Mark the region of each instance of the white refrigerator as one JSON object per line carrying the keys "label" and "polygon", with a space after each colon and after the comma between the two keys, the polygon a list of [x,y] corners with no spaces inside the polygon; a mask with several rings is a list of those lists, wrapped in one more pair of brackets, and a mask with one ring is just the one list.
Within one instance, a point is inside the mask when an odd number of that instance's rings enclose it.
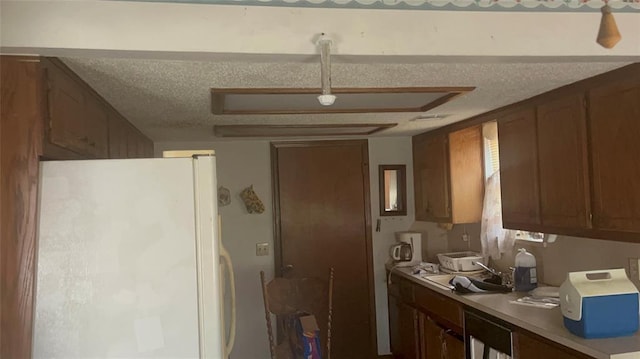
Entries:
{"label": "white refrigerator", "polygon": [[[39,195],[39,212],[33,358],[199,358],[226,359],[231,351],[235,329],[235,307],[231,311],[230,334],[226,335],[224,297],[231,297],[232,307],[235,302],[231,262],[220,240],[218,218],[215,155],[179,158],[64,161],[42,162]],[[231,294],[224,296],[224,277],[231,276]]]}

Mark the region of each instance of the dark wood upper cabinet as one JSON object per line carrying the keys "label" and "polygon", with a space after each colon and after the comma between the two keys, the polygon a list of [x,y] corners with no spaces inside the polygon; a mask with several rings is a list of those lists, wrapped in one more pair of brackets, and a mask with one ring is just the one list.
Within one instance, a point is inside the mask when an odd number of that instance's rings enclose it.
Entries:
{"label": "dark wood upper cabinet", "polygon": [[640,68],[636,67],[636,71],[625,81],[620,81],[588,90],[589,128],[591,151],[593,224],[597,229],[640,233]]}
{"label": "dark wood upper cabinet", "polygon": [[449,183],[448,150],[448,139],[447,134],[438,134],[414,138],[414,179],[416,207],[416,219],[425,221],[446,222],[451,222]]}
{"label": "dark wood upper cabinet", "polygon": [[[543,226],[566,228],[588,228],[590,224],[588,164],[586,128],[586,117],[585,100],[583,94],[578,94],[539,105],[537,111],[537,128],[540,205],[540,213]],[[502,136],[499,143],[502,147]]]}
{"label": "dark wood upper cabinet", "polygon": [[538,170],[536,113],[534,108],[525,108],[502,118],[498,120],[498,131],[501,189],[503,223],[506,228],[527,229],[532,225],[540,224],[538,177]]}
{"label": "dark wood upper cabinet", "polygon": [[88,155],[95,158],[108,158],[108,112],[105,105],[102,102],[95,98],[87,97],[85,104],[85,127],[86,140],[85,153]]}
{"label": "dark wood upper cabinet", "polygon": [[88,138],[86,132],[87,125],[85,119],[85,94],[83,88],[75,81],[60,69],[54,66],[47,66],[46,69],[47,80],[48,120],[47,126],[49,130],[49,136],[48,140],[53,144],[68,150],[78,153],[82,153],[87,150],[88,142]]}

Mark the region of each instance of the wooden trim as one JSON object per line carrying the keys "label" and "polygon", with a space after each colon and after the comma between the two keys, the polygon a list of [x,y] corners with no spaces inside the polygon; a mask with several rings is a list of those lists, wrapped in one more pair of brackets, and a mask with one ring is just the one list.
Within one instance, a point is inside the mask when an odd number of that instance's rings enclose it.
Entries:
{"label": "wooden trim", "polygon": [[369,327],[370,331],[371,354],[377,353],[377,330],[375,296],[375,290],[373,254],[372,231],[371,233],[372,223],[371,213],[370,184],[369,155],[368,154],[368,140],[361,140],[360,143],[362,152],[363,162],[362,174],[363,176],[363,190],[365,222],[365,243],[367,254],[367,267],[369,295],[369,303],[370,323]]}
{"label": "wooden trim", "polygon": [[278,161],[278,149],[282,148],[301,147],[332,146],[338,145],[351,146],[357,145],[361,148],[363,160],[363,166],[362,171],[363,179],[365,226],[365,243],[367,255],[367,270],[369,294],[369,300],[370,342],[371,344],[370,353],[377,353],[377,332],[375,302],[375,286],[373,264],[373,251],[372,246],[370,188],[368,145],[368,140],[341,140],[319,141],[303,141],[271,142],[270,148],[271,152],[272,184],[274,220],[274,263],[276,276],[282,276],[283,272],[282,253],[281,221],[280,217]]}
{"label": "wooden trim", "polygon": [[0,130],[1,135],[0,180],[0,234],[1,292],[0,311],[2,316],[0,324],[0,358],[30,358],[32,353],[32,338],[34,311],[34,300],[36,269],[36,236],[39,157],[42,153],[43,132],[42,125],[42,93],[41,70],[39,62],[21,57],[0,56],[1,83]]}
{"label": "wooden trim", "polygon": [[[220,137],[289,137],[312,136],[363,136],[373,134],[395,126],[398,123],[386,123],[384,124],[329,124],[307,125],[214,125],[213,129],[215,136]],[[336,129],[336,132],[330,132],[321,134],[315,133],[283,133],[279,134],[267,133],[260,133],[261,130],[266,130],[269,129],[284,129],[288,130],[295,129],[302,131],[313,129]],[[365,132],[354,132],[352,133],[338,132],[337,129],[344,128],[367,128],[368,126],[372,130]],[[229,130],[233,131],[239,129],[253,129],[256,133],[248,134],[225,134],[223,130]]]}
{"label": "wooden trim", "polygon": [[[404,216],[407,214],[406,175],[406,165],[378,165],[378,171],[379,203],[379,216]],[[385,206],[386,191],[385,188],[385,180],[384,171],[386,170],[396,170],[397,174],[398,192],[397,196],[402,205],[400,210],[393,211],[386,211]]]}
{"label": "wooden trim", "polygon": [[[471,91],[476,87],[460,87],[455,87],[371,87],[355,88],[357,87],[337,88],[332,88],[331,91],[334,94],[377,93],[431,93],[448,92],[463,93]],[[321,88],[211,88],[211,93],[222,94],[322,94]]]}
{"label": "wooden trim", "polygon": [[328,107],[317,109],[309,109],[289,110],[285,109],[267,110],[254,109],[250,110],[229,110],[225,108],[225,98],[227,94],[242,95],[260,95],[317,94],[323,93],[320,88],[211,88],[211,105],[212,113],[218,115],[282,114],[312,114],[335,113],[384,113],[407,112],[424,112],[441,105],[453,99],[458,96],[468,92],[473,91],[476,87],[398,87],[396,88],[331,88],[332,94],[383,94],[406,93],[446,93],[445,95],[433,101],[417,107],[370,108],[361,108],[339,109]]}

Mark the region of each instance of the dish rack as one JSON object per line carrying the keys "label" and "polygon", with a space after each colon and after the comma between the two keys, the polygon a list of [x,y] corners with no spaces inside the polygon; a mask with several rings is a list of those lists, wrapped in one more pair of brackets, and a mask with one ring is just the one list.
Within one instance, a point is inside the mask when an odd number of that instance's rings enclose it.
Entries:
{"label": "dish rack", "polygon": [[473,263],[474,262],[480,262],[485,264],[485,259],[480,253],[469,251],[465,251],[463,252],[455,252],[439,254],[437,256],[441,266],[446,269],[456,272],[467,272],[483,270],[483,268]]}

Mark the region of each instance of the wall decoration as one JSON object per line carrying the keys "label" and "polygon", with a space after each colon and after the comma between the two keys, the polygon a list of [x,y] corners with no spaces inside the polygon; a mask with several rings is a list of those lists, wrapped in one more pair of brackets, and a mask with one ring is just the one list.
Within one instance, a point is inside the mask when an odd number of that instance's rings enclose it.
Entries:
{"label": "wall decoration", "polygon": [[240,196],[245,204],[246,208],[249,213],[255,213],[259,214],[264,212],[265,208],[262,202],[257,195],[253,189],[252,185],[243,190],[240,194]]}
{"label": "wall decoration", "polygon": [[380,9],[458,11],[473,11],[546,12],[599,12],[602,7],[606,5],[618,12],[636,12],[640,7],[640,0],[135,0],[145,2],[167,2],[249,6],[271,6],[317,8],[335,8]]}
{"label": "wall decoration", "polygon": [[229,205],[231,202],[230,190],[222,186],[221,185],[218,189],[218,206],[221,207]]}

